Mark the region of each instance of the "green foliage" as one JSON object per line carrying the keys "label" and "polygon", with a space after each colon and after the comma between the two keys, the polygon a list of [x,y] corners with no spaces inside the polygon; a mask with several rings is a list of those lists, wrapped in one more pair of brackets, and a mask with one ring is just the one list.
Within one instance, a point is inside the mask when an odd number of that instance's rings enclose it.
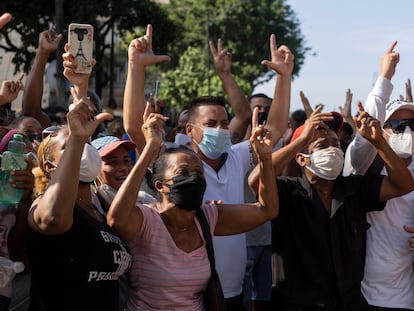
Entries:
{"label": "green foliage", "polygon": [[[159,97],[167,99],[167,104],[179,110],[192,99],[199,96],[208,95],[226,96],[220,80],[215,73],[214,64],[210,62],[210,66],[206,66],[203,61],[206,57],[206,50],[189,46],[180,58],[178,66],[175,69],[167,71],[162,75]],[[250,94],[252,90],[251,85],[245,81],[236,77],[236,81],[246,94]]]}
{"label": "green foliage", "polygon": [[[266,82],[273,78],[275,73],[259,63],[264,59],[270,59],[269,37],[272,33],[276,34],[278,46],[287,45],[295,55],[295,65],[293,76],[297,75],[305,59],[306,54],[310,52],[310,48],[305,46],[305,41],[300,31],[300,25],[294,13],[284,0],[171,0],[171,5],[167,8],[171,20],[178,25],[176,29],[181,29],[178,41],[168,47],[169,54],[174,58],[170,65],[173,69],[165,74],[161,90],[174,105],[185,102],[195,95],[207,94],[208,90],[206,74],[210,65],[210,76],[216,77],[212,58],[208,46],[209,39],[217,45],[217,39],[222,38],[224,47],[231,51],[233,60],[232,71],[244,91],[249,95],[256,85]],[[212,94],[217,92],[216,86],[212,82],[217,80],[212,77],[210,88]],[[189,52],[188,47],[198,50],[198,54]],[[193,68],[197,68],[197,73],[191,72]]]}
{"label": "green foliage", "polygon": [[[170,21],[164,9],[158,4],[149,0],[65,0],[64,5],[64,33],[64,40],[66,40],[66,28],[72,22],[89,23],[94,26],[94,56],[97,61],[94,71],[98,94],[100,94],[100,89],[108,82],[109,76],[108,64],[110,43],[107,37],[111,32],[114,23],[121,37],[128,32],[132,33],[137,29],[142,33],[148,23],[153,24],[155,30],[154,35],[154,51],[159,52],[169,40],[174,40],[175,26]],[[34,57],[38,42],[39,33],[49,28],[49,22],[55,21],[55,1],[49,0],[1,0],[0,5],[0,12],[9,11],[15,19],[0,31],[4,40],[0,43],[0,47],[6,51],[15,53],[13,59],[16,72],[21,71],[28,72]],[[17,36],[17,40],[12,38],[12,29]]]}
{"label": "green foliage", "polygon": [[[223,89],[214,69],[214,65],[208,46],[208,41],[212,40],[216,44],[218,38],[222,38],[224,47],[229,49],[233,56],[232,72],[244,92],[249,95],[257,84],[270,80],[276,74],[260,64],[262,59],[270,59],[269,38],[271,33],[276,34],[278,46],[285,44],[291,49],[295,56],[294,77],[298,74],[307,54],[311,52],[304,39],[299,28],[300,24],[295,14],[285,0],[171,0],[170,4],[160,4],[150,0],[65,0],[64,5],[64,29],[72,22],[85,22],[93,24],[95,29],[95,49],[94,53],[97,63],[94,71],[97,94],[109,80],[109,52],[110,44],[106,38],[112,29],[112,24],[116,25],[117,35],[124,39],[119,46],[126,59],[126,49],[132,38],[144,35],[147,23],[153,24],[153,48],[155,54],[169,54],[172,58],[172,62],[148,68],[147,75],[148,91],[156,79],[161,79],[159,98],[165,99],[167,104],[179,109],[193,97],[210,94],[215,95],[224,95]],[[17,71],[29,71],[37,46],[39,32],[49,28],[48,23],[55,20],[55,0],[1,0],[0,5],[0,13],[6,11],[11,12],[14,18],[1,32],[3,39],[0,43],[0,48],[14,53],[13,62]],[[17,40],[11,36],[12,29],[17,36]]]}

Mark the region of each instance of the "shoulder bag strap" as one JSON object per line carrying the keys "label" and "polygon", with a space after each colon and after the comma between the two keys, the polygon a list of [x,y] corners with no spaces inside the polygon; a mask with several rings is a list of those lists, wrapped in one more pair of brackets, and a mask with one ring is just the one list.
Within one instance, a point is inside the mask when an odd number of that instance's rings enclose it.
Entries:
{"label": "shoulder bag strap", "polygon": [[213,275],[213,270],[215,273],[215,261],[214,252],[210,229],[209,224],[205,215],[202,209],[200,207],[196,212],[196,216],[200,224],[202,230],[206,245],[206,248],[208,256],[210,263],[212,273]]}

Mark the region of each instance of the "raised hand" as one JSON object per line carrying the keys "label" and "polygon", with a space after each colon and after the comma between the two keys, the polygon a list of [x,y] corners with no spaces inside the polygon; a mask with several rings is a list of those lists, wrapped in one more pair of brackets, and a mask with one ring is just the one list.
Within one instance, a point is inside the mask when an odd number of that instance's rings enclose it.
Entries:
{"label": "raised hand", "polygon": [[79,99],[77,95],[71,87],[71,92],[74,99],[73,106],[67,114],[67,121],[68,125],[71,135],[75,136],[79,139],[84,142],[88,142],[91,136],[99,125],[101,123],[104,121],[109,121],[114,117],[109,113],[100,113],[96,115],[95,106],[88,98],[84,97]]}
{"label": "raised hand", "polygon": [[301,90],[299,94],[301,99],[302,104],[307,117],[308,118],[309,118],[313,111],[313,108],[312,108],[310,103],[308,99],[305,95],[303,91]]}
{"label": "raised hand", "polygon": [[283,45],[278,48],[276,42],[276,36],[271,33],[270,40],[271,61],[267,60],[262,60],[261,65],[265,65],[274,70],[280,75],[289,75],[292,73],[294,65],[294,56],[290,50],[287,46]]}
{"label": "raised hand", "polygon": [[163,139],[164,128],[163,126],[168,117],[155,113],[151,113],[151,105],[148,103],[146,106],[143,117],[142,131],[144,135],[147,144],[155,144],[161,146]]}
{"label": "raised hand", "polygon": [[39,40],[38,44],[39,50],[49,54],[55,52],[57,49],[60,42],[62,38],[62,34],[57,34],[55,30],[55,27],[53,23],[50,23],[50,25],[49,30],[44,31],[39,34]]}
{"label": "raised hand", "polygon": [[319,128],[323,128],[327,129],[330,128],[326,125],[325,121],[332,121],[333,117],[331,113],[330,112],[326,113],[322,113],[323,106],[319,105],[315,109],[311,114],[306,120],[302,131],[300,137],[304,138],[306,141],[310,142],[315,140],[318,135],[318,133],[317,129]]}
{"label": "raised hand", "polygon": [[351,110],[351,104],[353,95],[350,90],[349,88],[346,93],[346,98],[344,106],[339,106],[339,110],[342,115],[345,119],[351,118],[352,117]]}
{"label": "raised hand", "polygon": [[399,61],[400,57],[399,53],[394,51],[394,49],[398,41],[394,41],[388,48],[385,53],[381,58],[381,76],[382,76],[390,80],[391,80],[393,76],[395,73],[396,67]]}
{"label": "raised hand", "polygon": [[410,79],[407,79],[407,83],[406,81],[405,86],[406,94],[405,99],[403,95],[400,95],[400,99],[407,102],[413,102],[412,90],[411,83]]}
{"label": "raised hand", "polygon": [[354,119],[355,125],[357,130],[359,134],[371,142],[376,141],[383,139],[382,132],[381,124],[378,120],[374,118],[366,112],[365,112],[361,102],[359,101],[357,102],[358,108],[358,115]]}
{"label": "raised hand", "polygon": [[217,44],[217,50],[215,47],[213,42],[209,40],[209,45],[211,53],[213,57],[215,68],[218,74],[223,73],[231,73],[232,55],[227,49],[223,49],[222,43],[222,39],[220,38],[219,37]]}
{"label": "raised hand", "polygon": [[[77,66],[75,62],[74,63],[75,56],[69,53],[69,46],[67,43],[65,46],[65,52],[62,56],[63,60],[63,65],[64,69],[63,74],[69,81],[75,85],[76,89],[76,94],[78,98],[86,96],[89,82],[90,74],[80,73],[75,73]],[[96,64],[96,60],[92,59],[91,63],[92,67]],[[82,94],[78,93],[82,92]]]}
{"label": "raised hand", "polygon": [[17,98],[20,91],[22,91],[24,87],[23,84],[22,80],[25,74],[21,74],[19,78],[14,81],[12,80],[6,80],[2,82],[0,89],[0,105],[5,104],[11,102]]}
{"label": "raised hand", "polygon": [[259,159],[266,156],[270,156],[272,152],[272,133],[266,129],[265,124],[258,125],[258,114],[259,110],[256,106],[253,111],[252,120],[252,129],[251,133],[250,142],[255,152]]}
{"label": "raised hand", "polygon": [[145,36],[140,37],[132,40],[128,48],[128,54],[129,62],[135,63],[135,62],[141,65],[145,66],[162,62],[170,61],[170,57],[167,55],[155,55],[153,51],[152,42],[152,35],[153,31],[152,29],[152,25],[148,24],[147,27]]}

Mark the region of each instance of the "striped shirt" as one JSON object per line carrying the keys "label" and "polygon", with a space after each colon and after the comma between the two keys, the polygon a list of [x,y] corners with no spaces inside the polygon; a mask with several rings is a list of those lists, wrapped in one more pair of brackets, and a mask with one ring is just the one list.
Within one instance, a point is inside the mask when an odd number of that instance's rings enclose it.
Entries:
{"label": "striped shirt", "polygon": [[[133,260],[129,274],[130,286],[127,310],[180,310],[203,311],[202,293],[210,276],[210,266],[205,245],[189,253],[185,252],[177,247],[161,218],[158,212],[146,205],[138,205],[143,214],[143,222],[138,238],[128,244]],[[218,214],[216,205],[203,205],[203,210],[209,222],[211,232],[214,232]],[[195,219],[200,236],[204,239],[200,225]]]}

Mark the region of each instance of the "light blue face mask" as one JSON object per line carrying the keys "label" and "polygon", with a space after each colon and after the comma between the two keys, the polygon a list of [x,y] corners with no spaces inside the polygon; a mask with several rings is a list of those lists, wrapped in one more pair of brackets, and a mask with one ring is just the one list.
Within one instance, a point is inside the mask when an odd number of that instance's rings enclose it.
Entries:
{"label": "light blue face mask", "polygon": [[220,157],[224,153],[230,150],[231,144],[230,133],[228,129],[222,129],[207,127],[199,127],[203,129],[203,137],[201,143],[197,144],[204,155],[208,158],[214,160]]}

